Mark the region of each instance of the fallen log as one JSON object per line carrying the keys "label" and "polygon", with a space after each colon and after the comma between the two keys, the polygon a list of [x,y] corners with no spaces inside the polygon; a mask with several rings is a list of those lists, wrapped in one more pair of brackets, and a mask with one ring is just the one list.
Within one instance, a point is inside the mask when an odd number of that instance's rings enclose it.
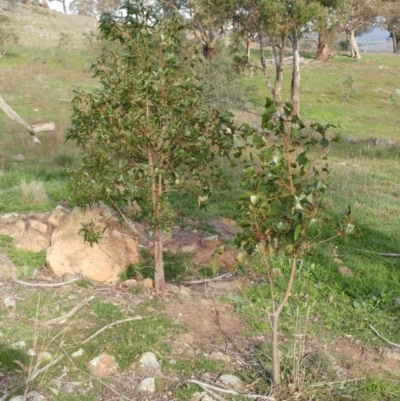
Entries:
{"label": "fallen log", "polygon": [[34,142],[40,143],[40,142],[36,135],[39,132],[50,130],[55,130],[55,125],[53,122],[49,123],[45,123],[31,126],[16,113],[5,101],[0,94],[0,107],[8,117],[16,122],[22,126],[28,131],[32,138]]}

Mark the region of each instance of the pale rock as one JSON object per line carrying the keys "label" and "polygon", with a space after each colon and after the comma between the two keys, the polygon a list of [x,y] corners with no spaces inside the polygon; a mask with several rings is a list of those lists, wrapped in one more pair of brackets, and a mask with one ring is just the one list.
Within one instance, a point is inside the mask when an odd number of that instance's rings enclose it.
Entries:
{"label": "pale rock", "polygon": [[48,226],[45,224],[43,224],[43,223],[33,219],[30,219],[29,222],[30,227],[37,231],[43,233],[41,234],[46,234],[48,230]]}
{"label": "pale rock", "polygon": [[[56,275],[61,276],[67,272],[78,273],[91,280],[103,282],[118,282],[119,274],[130,264],[134,264],[139,261],[137,240],[123,233],[120,223],[113,215],[109,208],[101,206],[83,211],[79,208],[75,208],[63,222],[57,227],[52,236],[51,245],[47,252],[46,261],[47,266],[51,268]],[[85,243],[83,237],[78,232],[82,225],[93,221],[97,221],[95,229],[101,232],[105,229],[98,244],[94,243],[92,248],[89,243]]]}
{"label": "pale rock", "polygon": [[16,244],[16,248],[33,252],[40,252],[48,249],[50,245],[50,240],[46,237],[42,235],[38,235],[37,232],[25,231],[20,237]]}
{"label": "pale rock", "polygon": [[1,216],[0,217],[3,220],[10,220],[16,218],[17,218],[20,216],[16,213],[7,213]]}
{"label": "pale rock", "polygon": [[191,290],[187,287],[183,286],[179,286],[179,290],[178,294],[184,297],[186,297],[190,296],[191,292]]}
{"label": "pale rock", "polygon": [[49,223],[55,227],[58,227],[68,216],[70,212],[69,210],[59,205],[56,208],[52,213],[48,220],[48,224]]}
{"label": "pale rock", "polygon": [[211,235],[213,236],[209,236],[202,239],[202,246],[208,249],[215,249],[219,246],[223,244],[218,235]]}
{"label": "pale rock", "polygon": [[71,356],[72,358],[76,358],[81,356],[84,355],[85,351],[81,348],[80,349],[72,353]]}
{"label": "pale rock", "polygon": [[218,379],[218,381],[226,386],[226,387],[231,388],[235,390],[240,392],[244,390],[246,385],[245,384],[241,379],[236,376],[229,374],[222,374]]}
{"label": "pale rock", "polygon": [[10,309],[15,310],[16,308],[16,302],[13,298],[9,297],[6,297],[3,302],[6,308],[6,309]]}
{"label": "pale rock", "polygon": [[228,355],[221,352],[212,352],[210,355],[210,359],[218,361],[221,361],[225,363],[229,363],[231,362],[231,358]]}
{"label": "pale rock", "polygon": [[13,262],[12,262],[6,254],[0,254],[0,277],[11,277],[12,274],[16,274],[17,273],[17,269]]}
{"label": "pale rock", "polygon": [[166,283],[166,288],[167,292],[174,294],[180,293],[179,292],[179,287],[175,285],[168,283]]}
{"label": "pale rock", "polygon": [[392,348],[385,348],[384,353],[383,352],[384,357],[391,360],[400,361],[400,349],[398,348],[390,349]]}
{"label": "pale rock", "polygon": [[24,231],[26,229],[26,225],[24,221],[22,220],[18,220],[15,224],[15,228],[20,231]]}
{"label": "pale rock", "polygon": [[150,377],[144,379],[139,383],[138,390],[139,392],[148,393],[155,393],[156,389],[155,385],[155,381],[154,378]]}
{"label": "pale rock", "polygon": [[124,287],[131,288],[137,286],[138,284],[137,280],[133,279],[128,279],[121,283],[122,286]]}
{"label": "pale rock", "polygon": [[12,158],[13,160],[17,162],[21,162],[25,161],[25,156],[22,154],[17,154],[18,155],[14,155]]}
{"label": "pale rock", "polygon": [[343,276],[349,277],[353,277],[353,275],[352,270],[345,266],[340,266],[338,269],[338,273]]}
{"label": "pale rock", "polygon": [[[157,376],[161,374],[161,368],[159,363],[154,353],[150,352],[145,352],[139,359],[137,364],[138,366],[137,370],[143,375],[148,377],[151,376]],[[133,364],[134,368],[135,364]]]}
{"label": "pale rock", "polygon": [[97,357],[93,359],[89,362],[89,369],[92,374],[97,377],[106,377],[117,373],[119,368],[118,364],[116,363],[115,358],[106,354],[102,354]]}
{"label": "pale rock", "polygon": [[150,278],[145,278],[142,282],[141,280],[141,285],[142,285],[146,288],[152,288],[154,287],[153,280]]}
{"label": "pale rock", "polygon": [[11,344],[11,348],[16,349],[23,349],[27,346],[26,345],[25,341],[21,341]]}

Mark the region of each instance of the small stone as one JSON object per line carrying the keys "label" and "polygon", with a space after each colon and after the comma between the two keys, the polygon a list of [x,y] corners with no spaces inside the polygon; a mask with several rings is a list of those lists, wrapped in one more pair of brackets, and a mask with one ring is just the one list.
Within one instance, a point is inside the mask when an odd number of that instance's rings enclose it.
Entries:
{"label": "small stone", "polygon": [[155,381],[154,378],[150,377],[143,379],[140,383],[138,387],[138,391],[140,392],[155,393],[156,389],[155,385]]}
{"label": "small stone", "polygon": [[97,357],[93,359],[89,362],[89,368],[92,374],[97,377],[106,377],[117,373],[119,368],[118,364],[115,362],[115,358],[106,354],[102,354]]}
{"label": "small stone", "polygon": [[46,234],[48,230],[48,229],[47,225],[40,222],[36,220],[32,219],[29,220],[30,227],[31,227],[35,230],[42,233],[42,234]]}
{"label": "small stone", "polygon": [[191,290],[187,287],[183,286],[179,286],[179,290],[178,294],[186,297],[191,295]]}
{"label": "small stone", "polygon": [[338,273],[343,276],[349,277],[353,277],[353,273],[348,267],[344,266],[340,266],[338,269]]}
{"label": "small stone", "polygon": [[222,374],[218,379],[218,381],[228,387],[233,389],[237,391],[243,391],[245,388],[245,384],[241,379],[236,376],[229,374]]}
{"label": "small stone", "polygon": [[222,361],[225,363],[229,363],[231,362],[231,358],[228,355],[221,352],[214,352],[210,354],[210,359],[218,361]]}
{"label": "small stone", "polygon": [[174,294],[180,293],[179,292],[179,287],[175,285],[167,283],[166,286],[167,293],[168,292]]}
{"label": "small stone", "polygon": [[222,245],[222,241],[220,240],[218,235],[211,235],[213,236],[209,236],[202,239],[202,246],[208,249],[215,249],[219,246]]}
{"label": "small stone", "polygon": [[11,348],[16,349],[23,349],[27,346],[26,345],[25,341],[21,341],[11,344]]}
{"label": "small stone", "polygon": [[6,254],[0,254],[0,277],[11,277],[12,274],[16,274],[17,273],[17,269],[13,262],[12,262]]}
{"label": "small stone", "polygon": [[145,376],[156,376],[161,374],[161,368],[159,363],[154,353],[150,352],[146,352],[140,357],[138,362],[139,366],[138,369],[141,374]]}
{"label": "small stone", "polygon": [[16,302],[13,298],[9,297],[6,297],[4,300],[4,304],[7,309],[10,309],[15,310],[16,308]]}
{"label": "small stone", "polygon": [[138,284],[137,280],[133,279],[129,279],[122,282],[121,286],[122,285],[124,287],[131,288],[137,286]]}
{"label": "small stone", "polygon": [[146,278],[140,283],[146,288],[153,288],[153,280],[150,278]]}
{"label": "small stone", "polygon": [[72,358],[76,358],[81,356],[84,355],[85,351],[81,348],[79,350],[71,354]]}
{"label": "small stone", "polygon": [[282,273],[280,269],[278,268],[273,268],[271,271],[272,277],[278,277],[282,276]]}

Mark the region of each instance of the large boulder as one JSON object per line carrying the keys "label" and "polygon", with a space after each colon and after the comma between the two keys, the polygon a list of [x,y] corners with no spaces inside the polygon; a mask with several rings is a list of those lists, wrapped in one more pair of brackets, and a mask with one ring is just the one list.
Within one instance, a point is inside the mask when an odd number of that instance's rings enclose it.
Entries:
{"label": "large boulder", "polygon": [[[138,252],[138,242],[131,233],[123,228],[118,220],[107,206],[100,205],[99,207],[89,208],[84,211],[79,208],[75,208],[63,222],[57,227],[52,236],[51,245],[47,252],[46,263],[58,277],[70,272],[80,274],[91,280],[106,282],[116,282],[120,273],[131,263],[137,263],[139,259]],[[84,240],[82,235],[78,233],[83,224],[87,224],[95,221],[96,231],[103,232],[99,241],[92,246]]]}

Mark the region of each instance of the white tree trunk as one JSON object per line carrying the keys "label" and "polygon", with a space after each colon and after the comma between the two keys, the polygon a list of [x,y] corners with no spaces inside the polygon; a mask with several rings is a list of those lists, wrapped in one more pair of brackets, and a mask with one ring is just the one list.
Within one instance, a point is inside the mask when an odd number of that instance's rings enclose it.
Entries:
{"label": "white tree trunk", "polygon": [[355,36],[355,29],[349,28],[350,29],[346,29],[347,38],[348,38],[350,44],[351,52],[351,57],[354,58],[361,59],[360,51],[359,50]]}
{"label": "white tree trunk", "polygon": [[291,83],[291,98],[293,106],[293,115],[300,116],[300,97],[299,93],[300,89],[300,62],[299,43],[298,38],[296,33],[292,35],[291,34],[290,39],[292,43],[293,57],[292,82]]}

